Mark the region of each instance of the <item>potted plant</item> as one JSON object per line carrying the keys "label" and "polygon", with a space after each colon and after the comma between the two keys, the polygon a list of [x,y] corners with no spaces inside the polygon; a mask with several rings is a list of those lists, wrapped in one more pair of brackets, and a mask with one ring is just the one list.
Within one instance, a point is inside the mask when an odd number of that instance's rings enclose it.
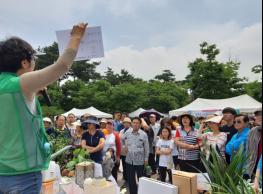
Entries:
{"label": "potted plant", "polygon": [[245,167],[247,159],[243,146],[234,155],[232,159],[231,164],[227,164],[222,156],[218,153],[216,149],[212,148],[211,147],[210,160],[207,160],[203,153],[201,158],[209,177],[209,178],[205,176],[207,180],[211,186],[211,190],[209,192],[212,194],[255,194],[252,185],[247,181],[242,178],[245,173]]}

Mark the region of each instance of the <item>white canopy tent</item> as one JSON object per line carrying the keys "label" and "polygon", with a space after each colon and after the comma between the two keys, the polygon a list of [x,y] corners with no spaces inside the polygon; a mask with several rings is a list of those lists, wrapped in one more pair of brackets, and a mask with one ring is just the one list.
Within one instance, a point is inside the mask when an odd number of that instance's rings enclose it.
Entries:
{"label": "white canopy tent", "polygon": [[196,100],[189,104],[179,109],[170,111],[168,116],[176,116],[180,115],[184,113],[188,113],[193,115],[196,116],[205,116],[209,114],[212,114],[218,111],[222,111],[225,107],[231,107],[239,111],[240,112],[248,113],[252,113],[256,110],[262,107],[262,104],[251,97],[249,95],[245,94],[240,96],[235,97],[226,99],[209,99],[197,98]]}
{"label": "white canopy tent", "polygon": [[113,118],[113,116],[112,115],[101,111],[93,107],[90,107],[86,109],[78,109],[74,108],[67,112],[62,115],[66,116],[70,113],[72,113],[76,116],[79,117],[87,113],[88,114],[92,116],[94,116],[100,119],[101,118]]}
{"label": "white canopy tent", "polygon": [[142,108],[140,108],[135,111],[130,113],[129,112],[129,117],[134,118],[135,117],[139,117],[140,114],[144,111],[146,110]]}

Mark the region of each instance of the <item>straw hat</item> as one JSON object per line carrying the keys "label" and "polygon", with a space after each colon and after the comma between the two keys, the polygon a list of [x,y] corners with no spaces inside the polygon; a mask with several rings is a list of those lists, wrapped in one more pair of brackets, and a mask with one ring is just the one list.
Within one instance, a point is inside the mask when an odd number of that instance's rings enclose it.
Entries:
{"label": "straw hat", "polygon": [[222,120],[223,118],[223,116],[217,116],[213,117],[209,119],[208,119],[204,122],[211,122],[219,124]]}

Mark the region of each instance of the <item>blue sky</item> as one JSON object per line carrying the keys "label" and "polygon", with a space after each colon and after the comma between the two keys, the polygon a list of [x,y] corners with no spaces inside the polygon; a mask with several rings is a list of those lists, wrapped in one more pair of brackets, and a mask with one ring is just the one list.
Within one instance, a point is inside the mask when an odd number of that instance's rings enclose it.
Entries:
{"label": "blue sky", "polygon": [[216,43],[221,51],[219,60],[225,61],[230,59],[241,61],[240,76],[246,76],[253,80],[257,77],[250,70],[253,65],[262,64],[262,21],[261,17],[262,11],[262,0],[256,0],[87,0],[47,0],[43,1],[35,0],[0,0],[0,40],[13,35],[19,36],[27,40],[35,47],[49,45],[56,40],[55,31],[69,28],[75,23],[86,20],[92,26],[102,26],[105,51],[105,57],[102,61],[97,71],[104,72],[108,66],[119,72],[123,67],[133,74],[144,79],[150,79],[165,69],[171,69],[178,80],[184,79],[188,72],[187,64],[199,56],[199,44],[205,40],[211,43]]}

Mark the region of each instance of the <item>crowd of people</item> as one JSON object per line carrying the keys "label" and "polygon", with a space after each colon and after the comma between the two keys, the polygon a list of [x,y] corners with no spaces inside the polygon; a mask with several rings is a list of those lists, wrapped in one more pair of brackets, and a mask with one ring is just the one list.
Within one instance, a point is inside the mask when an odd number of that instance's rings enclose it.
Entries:
{"label": "crowd of people", "polygon": [[149,176],[145,171],[145,166],[151,166],[151,175],[156,175],[160,181],[172,183],[172,169],[197,173],[206,171],[201,160],[201,151],[205,154],[205,158],[209,161],[211,148],[218,151],[227,164],[230,164],[232,159],[242,146],[245,153],[248,157],[244,178],[254,180],[255,191],[260,188],[260,178],[262,174],[262,110],[257,110],[254,115],[238,114],[234,108],[226,107],[220,115],[218,113],[204,117],[195,118],[188,113],[159,120],[157,115],[153,113],[146,117],[141,117],[129,118],[127,114],[119,112],[114,112],[114,119],[108,119],[104,118],[99,120],[95,117],[87,114],[78,119],[74,114],[70,114],[66,117],[62,115],[57,116],[53,126],[51,118],[44,118],[44,123],[47,134],[56,136],[62,135],[66,138],[70,138],[74,147],[82,147],[88,151],[92,160],[97,163],[103,164],[103,159],[109,150],[114,161],[111,171],[112,176],[118,181],[118,174],[121,161],[123,170],[123,178],[126,182],[131,194],[137,194],[137,178],[144,176]]}

